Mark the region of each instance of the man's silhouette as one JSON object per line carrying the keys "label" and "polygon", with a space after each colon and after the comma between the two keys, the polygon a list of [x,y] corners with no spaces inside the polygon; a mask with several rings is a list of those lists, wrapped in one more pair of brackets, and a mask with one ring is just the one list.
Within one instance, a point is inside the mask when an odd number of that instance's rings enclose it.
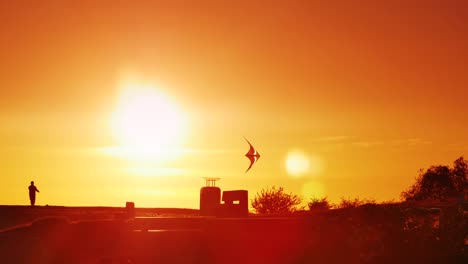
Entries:
{"label": "man's silhouette", "polygon": [[36,194],[36,192],[40,192],[39,191],[34,184],[34,181],[31,181],[31,184],[28,189],[29,189],[29,196],[31,204],[31,206],[35,206]]}

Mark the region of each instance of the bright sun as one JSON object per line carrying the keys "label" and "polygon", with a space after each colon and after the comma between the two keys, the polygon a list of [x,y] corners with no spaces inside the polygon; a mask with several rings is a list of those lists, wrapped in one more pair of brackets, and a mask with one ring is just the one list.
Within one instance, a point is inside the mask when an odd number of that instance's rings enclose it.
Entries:
{"label": "bright sun", "polygon": [[181,110],[172,102],[170,98],[159,92],[154,87],[135,85],[127,87],[122,91],[118,105],[111,119],[113,131],[117,139],[125,151],[125,155],[130,157],[140,159],[156,158],[175,150],[173,149],[182,143],[183,136],[186,132],[186,124],[184,116]]}

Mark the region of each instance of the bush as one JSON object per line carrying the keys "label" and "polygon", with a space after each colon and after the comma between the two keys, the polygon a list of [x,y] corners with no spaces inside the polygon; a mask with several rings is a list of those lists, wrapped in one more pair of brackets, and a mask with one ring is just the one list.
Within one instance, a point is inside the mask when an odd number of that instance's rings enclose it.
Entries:
{"label": "bush", "polygon": [[257,213],[262,214],[285,214],[293,212],[298,210],[297,206],[302,202],[301,197],[295,194],[289,193],[289,194],[284,192],[284,188],[282,187],[276,188],[274,185],[273,187],[261,190],[259,194],[258,192],[255,197],[252,201],[252,206]]}
{"label": "bush", "polygon": [[325,211],[330,209],[334,206],[329,202],[327,197],[318,198],[314,197],[312,197],[309,202],[308,205],[309,210],[312,211]]}
{"label": "bush", "polygon": [[341,200],[340,202],[337,206],[337,208],[355,208],[361,206],[365,204],[374,204],[376,203],[375,200],[371,199],[361,199],[357,198],[351,199],[342,197],[340,198]]}

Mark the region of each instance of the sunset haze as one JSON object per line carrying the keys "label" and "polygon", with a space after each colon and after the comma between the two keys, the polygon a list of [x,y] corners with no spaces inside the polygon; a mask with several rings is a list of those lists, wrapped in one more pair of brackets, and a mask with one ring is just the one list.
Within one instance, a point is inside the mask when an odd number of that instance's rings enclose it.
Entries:
{"label": "sunset haze", "polygon": [[[126,201],[133,201],[139,207],[165,207],[198,208],[200,187],[205,186],[202,177],[219,177],[217,184],[223,190],[246,189],[250,199],[264,187],[279,186],[307,198],[327,196],[336,203],[342,197],[372,198],[380,201],[400,199],[400,193],[412,184],[420,169],[439,164],[451,164],[455,159],[468,153],[467,90],[468,80],[468,3],[461,1],[342,1],[1,1],[0,9],[0,204],[28,205],[27,186],[34,180],[38,189],[37,205],[124,206]],[[245,174],[250,162],[245,156],[249,148],[245,136],[262,156]]]}

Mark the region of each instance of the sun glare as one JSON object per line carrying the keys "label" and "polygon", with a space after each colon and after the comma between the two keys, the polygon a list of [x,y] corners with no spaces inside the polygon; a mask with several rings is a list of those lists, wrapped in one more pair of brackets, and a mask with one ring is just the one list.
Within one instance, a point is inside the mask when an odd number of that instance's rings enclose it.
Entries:
{"label": "sun glare", "polygon": [[287,155],[285,163],[286,167],[286,170],[290,176],[295,177],[301,177],[307,175],[315,176],[321,173],[323,166],[320,158],[315,156],[309,155],[299,150],[291,150]]}
{"label": "sun glare", "polygon": [[186,124],[184,116],[182,112],[171,100],[171,99],[152,87],[134,85],[125,88],[122,92],[118,105],[111,119],[113,132],[121,147],[120,153],[134,159],[152,159],[157,158],[165,153],[173,153],[175,148],[179,147],[183,142],[183,137],[186,132]]}

